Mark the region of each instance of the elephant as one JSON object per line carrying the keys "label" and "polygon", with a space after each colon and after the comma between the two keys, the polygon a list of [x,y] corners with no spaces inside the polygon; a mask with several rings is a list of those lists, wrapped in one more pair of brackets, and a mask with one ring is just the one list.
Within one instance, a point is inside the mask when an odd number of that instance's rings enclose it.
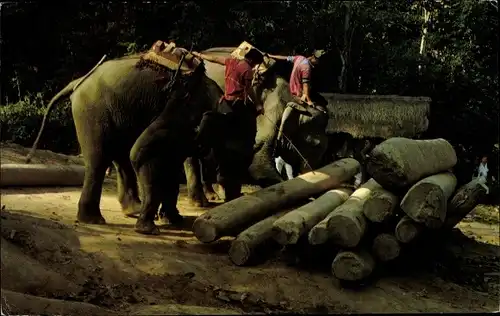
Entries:
{"label": "elephant", "polygon": [[[77,220],[84,223],[106,224],[100,210],[100,200],[105,172],[112,161],[117,172],[118,197],[123,213],[127,216],[139,214],[135,227],[136,232],[144,234],[158,234],[159,230],[154,222],[160,205],[162,214],[173,224],[180,223],[182,218],[176,206],[179,192],[179,184],[183,163],[188,157],[197,151],[198,127],[208,114],[214,114],[220,123],[218,127],[222,129],[228,124],[221,113],[219,100],[223,93],[216,83],[205,75],[205,67],[203,61],[189,74],[179,74],[176,79],[174,72],[143,59],[141,54],[106,61],[96,67],[83,77],[72,81],[50,101],[37,138],[30,154],[34,152],[43,130],[46,119],[55,103],[64,96],[70,95],[73,119],[85,164],[84,184],[78,205]],[[233,170],[239,167],[227,159],[226,170]],[[221,129],[217,135],[228,135]],[[225,155],[222,149],[220,155]]]}
{"label": "elephant", "polygon": [[[257,117],[257,131],[254,148],[254,154],[252,162],[248,170],[249,176],[263,188],[280,182],[284,180],[275,168],[273,155],[278,154],[297,169],[303,172],[321,166],[323,158],[328,146],[328,138],[325,131],[329,115],[316,115],[310,116],[294,111],[284,126],[285,139],[277,144],[278,130],[285,107],[289,101],[293,101],[288,82],[285,78],[291,73],[283,70],[283,62],[277,61],[273,62],[265,61],[270,66],[263,72],[258,72],[258,93],[261,97],[265,110],[264,115]],[[199,205],[207,205],[206,195],[215,195],[212,188],[213,176],[207,176],[208,181],[202,181],[203,174],[200,170],[208,171],[201,165],[209,163],[214,164],[206,160],[192,157],[184,163],[188,195],[192,203]],[[220,88],[224,90],[224,67],[215,63],[205,62],[207,76],[216,82]],[[236,47],[224,47],[205,50],[203,54],[214,54],[227,57]],[[326,105],[324,98],[322,105]]]}

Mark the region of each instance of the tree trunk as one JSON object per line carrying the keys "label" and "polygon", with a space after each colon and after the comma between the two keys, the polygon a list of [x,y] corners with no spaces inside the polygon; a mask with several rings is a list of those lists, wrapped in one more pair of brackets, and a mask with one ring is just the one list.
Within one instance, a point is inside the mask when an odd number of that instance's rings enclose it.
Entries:
{"label": "tree trunk", "polygon": [[54,299],[20,293],[2,289],[2,314],[9,315],[93,315],[98,316],[119,315],[121,314],[88,303],[73,301]]}
{"label": "tree trunk", "polygon": [[312,196],[340,186],[344,182],[349,180],[359,171],[360,165],[355,159],[347,158],[337,161],[315,171],[309,172],[292,179],[260,190],[223,204],[208,211],[196,219],[193,225],[193,232],[199,240],[206,243],[211,242],[221,237],[239,233],[251,225],[273,214],[279,210]]}
{"label": "tree trunk", "polygon": [[372,222],[377,223],[383,223],[389,221],[395,214],[396,208],[399,202],[399,198],[392,193],[382,188],[374,191],[371,195],[366,201],[363,206],[363,212],[366,217]]}
{"label": "tree trunk", "polygon": [[411,218],[418,223],[422,223],[429,228],[435,229],[441,227],[445,221],[447,208],[447,202],[453,193],[455,189],[457,181],[455,176],[449,172],[445,172],[424,178],[411,187],[401,202],[401,209]]}
{"label": "tree trunk", "polygon": [[363,250],[359,250],[355,251],[343,251],[339,252],[335,258],[332,263],[332,274],[337,278],[341,280],[352,281],[356,281],[361,280],[367,277],[372,273],[375,266],[375,262],[372,256],[367,252]]}
{"label": "tree trunk", "polygon": [[80,165],[55,165],[33,164],[2,164],[0,167],[1,172],[0,177],[0,186],[4,187],[9,186],[81,186],[83,183],[85,172],[85,167]]}
{"label": "tree trunk", "polygon": [[367,168],[370,175],[387,190],[397,194],[414,184],[418,181],[425,177],[445,171],[455,166],[457,162],[457,157],[454,149],[450,143],[443,139],[421,140],[416,140],[399,137],[393,137],[381,143],[374,148],[371,153],[371,157],[367,161]]}
{"label": "tree trunk", "polygon": [[385,233],[377,235],[374,240],[372,246],[372,252],[380,261],[385,262],[392,260],[398,257],[400,253],[401,249],[400,245],[398,241],[394,235]]}
{"label": "tree trunk", "polygon": [[424,54],[425,50],[425,42],[428,29],[427,25],[430,18],[430,12],[425,9],[427,8],[423,8],[423,24],[422,33],[421,37],[419,54],[422,55]]}
{"label": "tree trunk", "polygon": [[248,264],[255,259],[263,259],[257,256],[263,256],[272,251],[270,251],[276,243],[272,240],[273,230],[273,223],[290,211],[284,211],[269,217],[251,226],[239,234],[237,237],[232,243],[228,253],[231,260],[234,264],[240,266]]}
{"label": "tree trunk", "polygon": [[398,223],[395,229],[395,235],[398,241],[402,243],[409,243],[415,239],[420,233],[423,229],[422,225],[412,220],[409,216],[405,215]]}
{"label": "tree trunk", "polygon": [[343,188],[341,189],[335,189],[327,192],[315,200],[287,214],[276,221],[273,226],[274,236],[273,236],[276,241],[282,245],[295,244],[303,234],[308,232],[319,222],[323,219],[336,208],[347,200],[350,194],[352,194],[352,190]]}
{"label": "tree trunk", "polygon": [[374,179],[370,179],[352,194],[346,202],[338,207],[328,219],[326,224],[329,236],[332,240],[333,243],[341,247],[356,247],[359,243],[364,235],[367,227],[367,223],[363,213],[363,205],[373,191],[382,188]]}
{"label": "tree trunk", "polygon": [[457,225],[463,218],[479,204],[480,200],[486,196],[486,190],[480,183],[476,178],[468,183],[459,188],[449,203],[445,221],[443,228],[450,229]]}

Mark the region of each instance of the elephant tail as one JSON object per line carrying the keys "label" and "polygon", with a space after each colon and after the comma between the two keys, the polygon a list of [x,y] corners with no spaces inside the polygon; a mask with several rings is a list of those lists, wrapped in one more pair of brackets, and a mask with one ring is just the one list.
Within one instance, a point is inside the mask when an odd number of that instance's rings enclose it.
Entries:
{"label": "elephant tail", "polygon": [[92,74],[103,62],[106,59],[107,55],[104,55],[98,63],[85,75],[72,81],[64,88],[52,98],[48,105],[42,121],[42,123],[39,132],[31,149],[26,158],[25,163],[29,164],[32,158],[37,147],[45,126],[48,116],[59,99],[68,95],[72,94],[80,84]]}
{"label": "elephant tail", "polygon": [[80,77],[71,82],[64,88],[52,98],[48,105],[42,121],[41,127],[32,147],[26,158],[25,163],[30,163],[35,151],[37,147],[45,126],[48,116],[54,107],[54,106],[61,98],[71,94],[74,90],[74,89],[80,81]]}

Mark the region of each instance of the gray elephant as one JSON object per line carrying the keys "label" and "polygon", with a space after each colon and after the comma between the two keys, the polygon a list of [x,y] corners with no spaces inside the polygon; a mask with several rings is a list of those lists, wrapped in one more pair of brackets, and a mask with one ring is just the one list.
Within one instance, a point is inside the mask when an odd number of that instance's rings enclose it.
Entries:
{"label": "gray elephant", "polygon": [[[253,160],[249,168],[249,174],[260,186],[265,187],[283,181],[283,179],[275,167],[273,155],[279,155],[297,169],[303,172],[320,166],[328,146],[328,138],[325,131],[328,115],[316,115],[312,116],[304,115],[297,111],[293,112],[286,122],[283,130],[286,137],[282,141],[277,143],[278,130],[285,107],[293,99],[290,91],[288,82],[284,77],[290,74],[282,74],[279,70],[280,62],[273,63],[266,59],[267,69],[259,71],[258,92],[264,104],[265,113],[257,118],[257,132]],[[192,202],[198,205],[204,205],[208,204],[205,193],[214,195],[212,185],[215,177],[205,175],[206,181],[202,181],[203,175],[200,170],[206,170],[201,164],[214,163],[203,159],[190,158],[184,165],[187,182],[188,195]],[[224,67],[214,63],[206,62],[206,75],[216,82],[224,90]],[[210,48],[202,53],[207,54],[215,54],[227,57],[236,47]]]}
{"label": "gray elephant", "polygon": [[[160,232],[153,222],[161,203],[161,211],[172,224],[183,220],[176,207],[179,190],[179,183],[183,162],[196,151],[197,128],[204,117],[211,113],[217,116],[220,129],[225,127],[224,115],[219,115],[219,102],[222,92],[215,82],[206,76],[204,65],[194,58],[184,60],[183,67],[174,72],[149,61],[138,55],[111,60],[97,66],[83,78],[72,81],[52,99],[48,106],[40,131],[31,153],[35,150],[43,130],[45,121],[56,101],[70,94],[74,121],[86,168],[84,183],[78,206],[78,220],[85,223],[104,224],[105,220],[100,211],[100,200],[105,171],[112,161],[117,171],[118,199],[125,215],[140,214],[135,227],[136,232],[146,234],[156,234]],[[141,198],[139,198],[137,183],[140,187]],[[219,130],[218,135],[228,135]],[[240,166],[224,166],[229,169]]]}

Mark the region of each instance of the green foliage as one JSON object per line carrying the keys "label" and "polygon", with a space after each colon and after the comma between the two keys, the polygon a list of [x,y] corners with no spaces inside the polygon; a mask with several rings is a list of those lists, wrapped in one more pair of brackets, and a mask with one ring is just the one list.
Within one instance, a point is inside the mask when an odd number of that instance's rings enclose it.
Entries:
{"label": "green foliage", "polygon": [[[38,133],[45,112],[42,95],[39,93],[35,95],[27,95],[19,102],[6,105],[0,106],[0,141],[11,141],[27,147],[31,147]],[[46,127],[43,134],[40,149],[47,148],[57,149],[61,152],[74,153],[79,148],[76,140],[76,136],[71,113],[70,102],[63,104],[59,104],[51,113],[46,123]]]}
{"label": "green foliage", "polygon": [[[491,152],[492,144],[498,143],[498,78],[497,49],[498,9],[493,1],[461,0],[373,1],[283,1],[237,2],[225,0],[191,1],[139,3],[97,2],[72,2],[63,4],[9,3],[2,6],[2,50],[1,103],[8,103],[30,93],[39,92],[48,97],[53,95],[71,80],[86,73],[105,53],[111,58],[146,50],[157,40],[174,40],[179,46],[192,47],[197,50],[218,46],[235,46],[245,39],[268,53],[283,54],[309,54],[315,47],[330,50],[322,66],[316,70],[315,87],[323,92],[342,92],[354,94],[392,94],[416,96],[429,96],[433,99],[428,137],[443,137],[464,148],[470,156]],[[39,126],[19,126],[17,132],[24,136],[1,136],[32,139]],[[20,110],[21,102],[8,107],[27,114],[30,110]],[[426,30],[424,48],[420,55],[422,36]],[[48,146],[52,138],[44,136],[42,143]],[[32,122],[26,118],[15,122]],[[67,116],[68,122],[60,125],[73,125]],[[38,107],[30,105],[35,114]],[[36,114],[36,120],[40,121],[41,114]]]}

